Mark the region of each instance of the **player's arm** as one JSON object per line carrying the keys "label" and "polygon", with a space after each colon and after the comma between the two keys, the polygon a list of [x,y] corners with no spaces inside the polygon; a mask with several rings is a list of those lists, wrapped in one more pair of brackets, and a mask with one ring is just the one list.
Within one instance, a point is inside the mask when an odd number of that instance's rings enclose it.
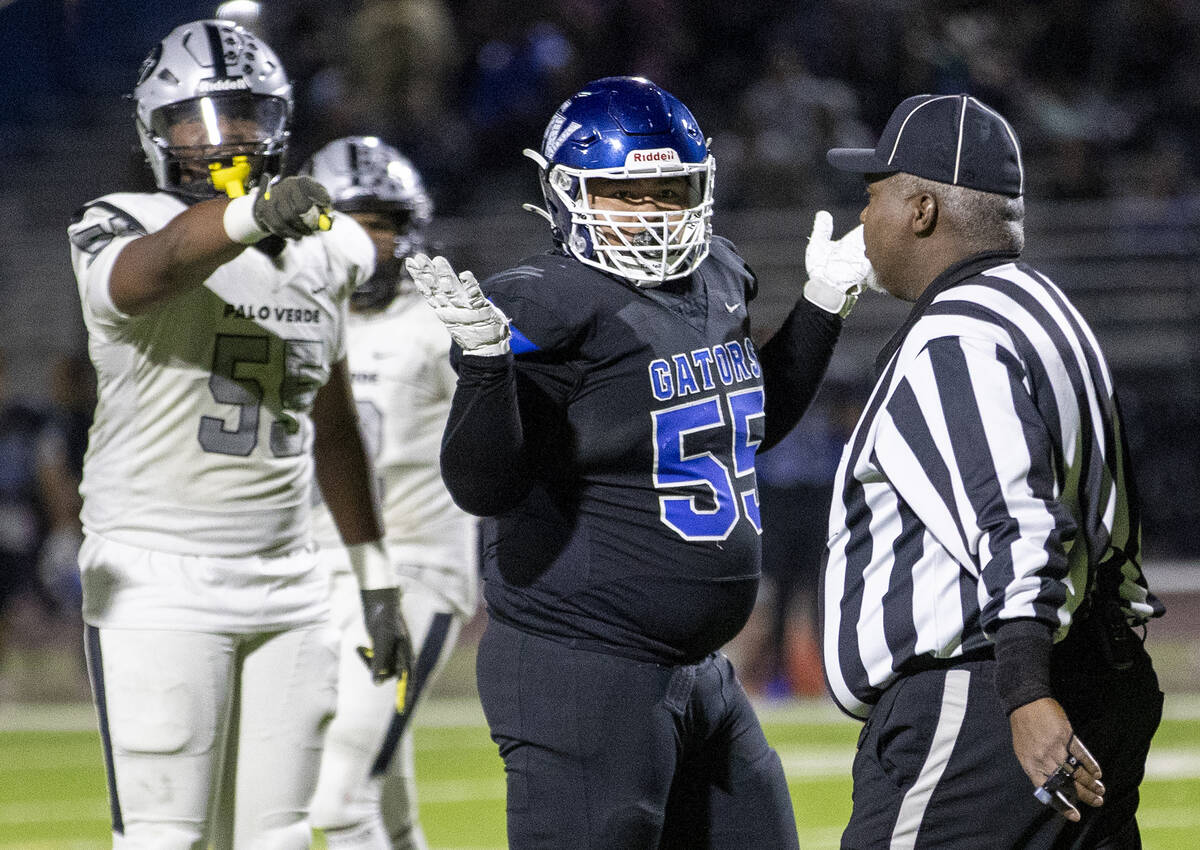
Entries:
{"label": "player's arm", "polygon": [[196,204],[178,215],[159,231],[138,237],[123,248],[114,263],[109,283],[109,293],[115,307],[126,315],[144,314],[166,300],[202,284],[217,268],[235,258],[248,246],[272,234],[293,239],[314,233],[323,223],[328,226],[329,195],[320,184],[307,177],[289,177],[272,186],[235,199],[216,198]]}
{"label": "player's arm", "polygon": [[800,299],[778,330],[760,350],[759,359],[763,374],[765,433],[758,451],[764,451],[777,443],[795,426],[814,398],[827,369],[842,326],[842,318],[815,307],[805,299]]}
{"label": "player's arm", "polygon": [[475,516],[494,516],[519,505],[532,487],[525,441],[525,430],[520,414],[515,366],[512,356],[488,357],[465,355],[459,359],[458,383],[443,436],[440,458],[443,481],[456,504]]}
{"label": "player's arm", "polygon": [[329,381],[317,392],[312,413],[315,430],[313,450],[316,476],[325,502],[328,507],[344,543],[349,546],[378,540],[384,535],[377,495],[374,491],[370,462],[359,429],[347,364],[344,358],[333,365]]}
{"label": "player's arm", "polygon": [[432,258],[420,254],[405,261],[416,285],[461,350],[458,366],[458,380],[444,434],[441,452],[442,477],[456,505],[477,516],[493,516],[521,503],[532,485],[528,477],[524,430],[519,407],[515,366],[509,343],[510,333],[507,317],[484,297],[475,278],[469,271],[458,274],[443,257]]}
{"label": "player's arm", "polygon": [[764,374],[765,410],[765,435],[759,450],[765,450],[779,441],[795,426],[815,395],[826,370],[844,318],[849,314],[863,288],[872,285],[874,273],[866,257],[861,224],[837,240],[832,239],[833,219],[827,211],[818,211],[806,249],[805,262],[808,278],[803,287],[803,295],[774,336],[763,346],[760,356]]}
{"label": "player's arm", "polygon": [[383,543],[383,527],[378,500],[374,491],[371,464],[359,429],[347,363],[344,358],[333,365],[330,378],[317,394],[312,413],[315,431],[313,452],[316,477],[326,504],[347,548],[360,590],[366,627],[372,642],[371,652],[365,654],[376,682],[395,675],[405,676],[412,666],[411,641],[401,613],[398,580]]}
{"label": "player's arm", "polygon": [[110,279],[109,292],[114,305],[127,316],[144,314],[162,302],[199,285],[219,267],[240,254],[248,246],[233,241],[225,231],[223,224],[224,211],[231,201],[227,199],[212,199],[192,206],[173,219],[159,231],[139,237],[124,247],[114,263]]}

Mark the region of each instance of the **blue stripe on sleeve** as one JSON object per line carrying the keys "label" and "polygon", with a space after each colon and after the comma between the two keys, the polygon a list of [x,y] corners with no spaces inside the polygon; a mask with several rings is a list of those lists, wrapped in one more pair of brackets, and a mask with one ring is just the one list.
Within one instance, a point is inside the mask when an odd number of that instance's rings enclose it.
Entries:
{"label": "blue stripe on sleeve", "polygon": [[514,355],[540,350],[539,347],[524,335],[517,327],[510,325],[510,331],[511,335],[510,344],[511,349]]}

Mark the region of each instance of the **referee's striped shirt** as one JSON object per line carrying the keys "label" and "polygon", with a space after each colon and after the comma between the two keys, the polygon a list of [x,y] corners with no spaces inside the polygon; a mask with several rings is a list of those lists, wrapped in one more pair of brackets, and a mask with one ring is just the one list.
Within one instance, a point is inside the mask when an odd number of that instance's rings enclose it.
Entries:
{"label": "referee's striped shirt", "polygon": [[1090,328],[1053,282],[1011,254],[979,254],[949,268],[929,286],[880,357],[881,376],[842,456],[835,484],[827,562],[822,575],[824,655],[829,686],[836,701],[847,713],[864,718],[881,693],[899,674],[934,659],[948,659],[988,647],[1000,620],[1033,618],[1055,628],[1062,639],[1098,568],[1121,570],[1120,591],[1128,617],[1137,622],[1162,612],[1160,604],[1148,591],[1139,563],[1139,528],[1126,449],[1109,369]]}

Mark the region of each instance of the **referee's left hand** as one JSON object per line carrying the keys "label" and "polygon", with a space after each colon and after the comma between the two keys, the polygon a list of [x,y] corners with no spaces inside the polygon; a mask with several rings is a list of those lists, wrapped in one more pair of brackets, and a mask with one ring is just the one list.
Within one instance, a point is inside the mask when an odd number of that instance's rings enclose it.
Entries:
{"label": "referee's left hand", "polygon": [[[1094,807],[1102,806],[1105,790],[1101,780],[1101,768],[1084,745],[1074,734],[1070,722],[1060,704],[1054,698],[1040,698],[1011,712],[1010,721],[1014,750],[1020,764],[1034,786],[1039,787],[1063,765],[1068,764],[1067,770],[1073,770],[1073,794],[1069,785],[1065,789],[1067,802],[1057,809],[1070,821],[1078,822],[1081,816],[1077,808],[1070,803],[1076,800]],[[1072,757],[1077,764],[1072,767],[1068,759]]]}

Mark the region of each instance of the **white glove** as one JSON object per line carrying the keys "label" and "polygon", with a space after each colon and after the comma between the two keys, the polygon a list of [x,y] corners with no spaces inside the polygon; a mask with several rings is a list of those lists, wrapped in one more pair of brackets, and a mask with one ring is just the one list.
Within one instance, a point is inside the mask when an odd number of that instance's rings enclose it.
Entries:
{"label": "white glove", "polygon": [[864,286],[877,289],[874,271],[865,255],[862,224],[858,225],[838,240],[832,240],[833,220],[829,212],[820,209],[815,215],[813,228],[805,254],[806,269],[809,279],[803,289],[805,298],[822,309],[844,317],[849,314]]}
{"label": "white glove", "polygon": [[485,298],[474,275],[468,270],[457,275],[449,262],[441,255],[431,259],[422,253],[405,260],[405,266],[419,291],[443,323],[454,340],[466,354],[489,356],[503,355],[510,350],[509,320],[502,311]]}

